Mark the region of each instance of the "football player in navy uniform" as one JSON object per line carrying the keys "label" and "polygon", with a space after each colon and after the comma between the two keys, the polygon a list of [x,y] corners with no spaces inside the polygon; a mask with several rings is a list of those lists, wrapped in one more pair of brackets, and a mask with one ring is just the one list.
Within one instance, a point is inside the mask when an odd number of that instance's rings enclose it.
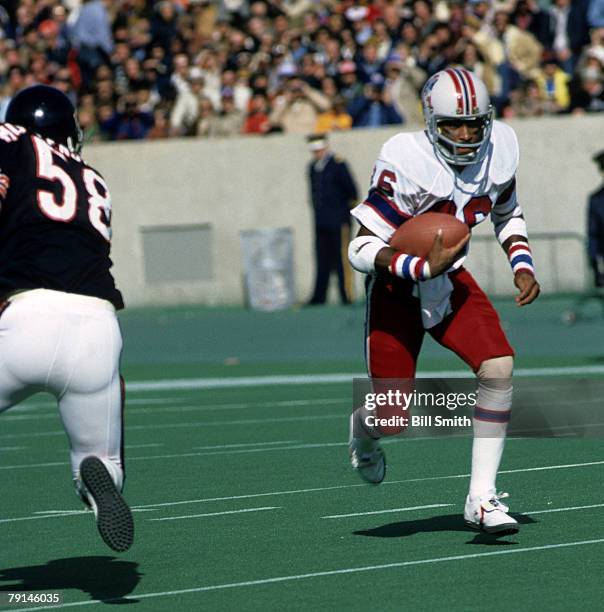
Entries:
{"label": "football player in navy uniform", "polygon": [[0,360],[0,413],[42,390],[56,396],[61,418],[70,442],[72,473],[78,495],[95,513],[98,530],[106,544],[116,551],[127,550],[133,542],[134,528],[131,512],[121,494],[124,478],[123,445],[123,384],[118,370],[122,341],[115,311],[125,306],[110,271],[111,198],[103,177],[80,158],[81,136],[73,105],[61,91],[38,84],[18,93],[7,108],[6,123],[0,124]]}

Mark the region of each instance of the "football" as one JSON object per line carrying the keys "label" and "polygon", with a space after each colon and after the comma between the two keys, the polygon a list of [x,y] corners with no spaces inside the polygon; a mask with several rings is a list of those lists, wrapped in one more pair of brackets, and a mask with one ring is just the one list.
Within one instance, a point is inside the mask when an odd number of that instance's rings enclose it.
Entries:
{"label": "football", "polygon": [[427,257],[439,229],[443,230],[443,245],[448,248],[453,246],[469,233],[469,227],[451,215],[442,213],[433,213],[427,212],[404,222],[396,231],[389,242],[390,246],[405,253],[421,257]]}

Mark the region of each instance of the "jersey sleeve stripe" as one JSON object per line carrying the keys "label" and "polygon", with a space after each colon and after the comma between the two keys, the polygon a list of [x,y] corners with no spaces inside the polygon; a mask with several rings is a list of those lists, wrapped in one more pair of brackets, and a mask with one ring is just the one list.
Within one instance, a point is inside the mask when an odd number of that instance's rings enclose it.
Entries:
{"label": "jersey sleeve stripe", "polygon": [[510,184],[500,195],[495,202],[495,206],[499,206],[504,204],[508,202],[513,194],[515,190],[516,186],[516,179],[514,178]]}
{"label": "jersey sleeve stripe", "polygon": [[408,215],[395,208],[395,206],[375,190],[371,190],[364,202],[373,208],[386,220],[395,227],[401,226],[400,225],[412,216]]}
{"label": "jersey sleeve stripe", "polygon": [[351,216],[355,218],[362,225],[366,227],[385,242],[388,243],[396,228],[392,226],[392,224],[388,222],[371,206],[363,202],[357,205],[351,212]]}

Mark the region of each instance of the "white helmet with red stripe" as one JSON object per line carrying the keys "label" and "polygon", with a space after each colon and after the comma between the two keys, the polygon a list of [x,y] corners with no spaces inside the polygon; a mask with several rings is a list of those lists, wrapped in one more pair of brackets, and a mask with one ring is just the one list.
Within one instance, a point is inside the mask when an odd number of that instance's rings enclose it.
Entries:
{"label": "white helmet with red stripe", "polygon": [[[482,80],[464,68],[448,68],[434,74],[425,84],[421,94],[422,104],[428,135],[433,145],[447,162],[454,165],[467,165],[481,161],[487,153],[493,120],[493,110],[487,89]],[[481,126],[477,143],[457,142],[445,136],[439,126],[440,121],[460,120]],[[471,150],[461,154],[460,149]]]}

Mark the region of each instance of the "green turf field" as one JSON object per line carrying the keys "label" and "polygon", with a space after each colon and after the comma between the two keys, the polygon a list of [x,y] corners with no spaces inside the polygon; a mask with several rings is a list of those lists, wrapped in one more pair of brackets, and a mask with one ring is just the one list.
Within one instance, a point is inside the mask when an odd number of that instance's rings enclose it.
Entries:
{"label": "green turf field", "polygon": [[[136,542],[128,553],[119,555],[106,548],[96,534],[91,513],[83,512],[70,483],[67,445],[52,398],[40,395],[0,416],[0,591],[62,592],[65,607],[103,607],[123,603],[141,610],[478,610],[494,607],[516,610],[602,609],[604,553],[604,442],[601,438],[509,439],[498,486],[511,493],[510,505],[522,526],[518,535],[492,538],[465,529],[461,515],[469,476],[469,438],[387,440],[388,476],[380,487],[365,486],[348,466],[346,445],[352,374],[362,373],[363,308],[351,308],[329,307],[269,314],[230,309],[187,308],[127,311],[121,317],[125,341],[123,368],[128,384],[126,443],[126,497],[136,513]],[[516,309],[509,298],[496,303],[517,354],[516,366],[524,378],[540,367],[540,375],[560,379],[604,375],[604,322],[596,309],[571,328],[559,323],[572,298],[546,298],[526,309]],[[427,339],[420,364],[422,372],[465,369],[458,360]]]}

